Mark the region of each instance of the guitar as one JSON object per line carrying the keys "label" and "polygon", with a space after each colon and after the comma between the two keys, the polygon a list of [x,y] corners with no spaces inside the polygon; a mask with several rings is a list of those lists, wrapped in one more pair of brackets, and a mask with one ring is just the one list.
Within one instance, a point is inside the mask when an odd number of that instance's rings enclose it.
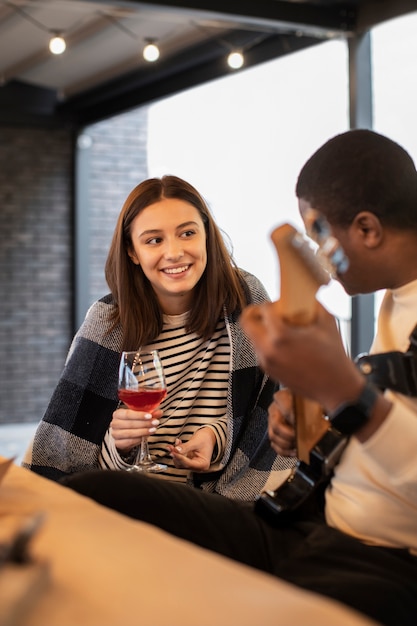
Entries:
{"label": "guitar", "polygon": [[[307,325],[314,320],[318,306],[316,295],[319,288],[329,283],[331,272],[343,273],[347,268],[348,262],[336,239],[330,236],[330,229],[325,219],[317,212],[312,209],[306,220],[308,234],[319,244],[319,253],[315,254],[306,240],[295,228],[287,223],[273,230],[271,237],[279,259],[281,280],[279,306],[281,315],[292,324]],[[315,489],[324,481],[328,479],[347,442],[347,438],[332,428],[320,405],[310,400],[293,394],[292,398],[295,421],[296,445],[298,461],[288,479],[274,491],[265,491],[260,495],[255,504],[256,512],[269,517],[278,515],[282,518],[298,509]]]}

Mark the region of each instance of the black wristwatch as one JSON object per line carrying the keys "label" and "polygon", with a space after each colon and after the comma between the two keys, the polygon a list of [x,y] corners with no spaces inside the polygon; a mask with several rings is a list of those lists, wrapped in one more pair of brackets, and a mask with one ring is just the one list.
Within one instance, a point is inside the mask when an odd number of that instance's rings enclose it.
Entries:
{"label": "black wristwatch", "polygon": [[372,410],[378,397],[378,393],[375,387],[371,383],[367,382],[360,395],[354,403],[344,403],[332,413],[328,415],[331,426],[343,434],[350,435],[354,433],[368,421]]}

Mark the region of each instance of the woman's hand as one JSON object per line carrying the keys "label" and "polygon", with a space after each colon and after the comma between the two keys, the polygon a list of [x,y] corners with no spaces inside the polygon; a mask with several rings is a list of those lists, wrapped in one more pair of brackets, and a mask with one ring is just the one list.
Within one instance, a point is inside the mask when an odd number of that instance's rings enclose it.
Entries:
{"label": "woman's hand", "polygon": [[199,428],[194,434],[188,442],[184,443],[179,439],[176,440],[175,445],[169,446],[168,450],[174,461],[174,465],[178,468],[189,469],[195,472],[200,472],[207,471],[210,466],[216,440],[215,434],[211,428]]}
{"label": "woman's hand", "polygon": [[117,450],[125,454],[140,443],[142,437],[153,434],[157,429],[162,413],[161,409],[155,410],[152,414],[140,411],[136,411],[123,407],[114,411],[112,420],[110,424],[111,431]]}
{"label": "woman's hand", "polygon": [[284,456],[296,456],[295,437],[294,419],[292,395],[288,390],[284,389],[275,393],[273,397],[273,401],[269,407],[268,412],[268,433],[271,444],[271,446],[277,454]]}

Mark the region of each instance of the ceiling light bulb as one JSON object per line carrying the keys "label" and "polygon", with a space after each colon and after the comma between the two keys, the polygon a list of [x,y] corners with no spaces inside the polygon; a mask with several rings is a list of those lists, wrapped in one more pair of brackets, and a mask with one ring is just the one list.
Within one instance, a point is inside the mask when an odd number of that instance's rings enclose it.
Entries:
{"label": "ceiling light bulb", "polygon": [[160,56],[160,52],[158,47],[154,42],[150,42],[145,45],[145,46],[143,50],[143,56],[145,60],[149,62],[153,62],[157,60]]}
{"label": "ceiling light bulb", "polygon": [[229,66],[233,69],[238,69],[242,67],[244,63],[244,58],[242,53],[238,51],[233,51],[228,55],[227,62]]}
{"label": "ceiling light bulb", "polygon": [[63,37],[59,35],[54,35],[51,39],[49,43],[49,48],[52,54],[59,55],[61,54],[65,51],[66,47],[66,43]]}

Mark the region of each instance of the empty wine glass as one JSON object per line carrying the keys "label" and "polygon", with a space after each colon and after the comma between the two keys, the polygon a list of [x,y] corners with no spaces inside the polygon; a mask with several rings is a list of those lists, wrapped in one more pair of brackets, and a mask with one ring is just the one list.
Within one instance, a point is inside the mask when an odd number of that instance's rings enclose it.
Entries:
{"label": "empty wine glass", "polygon": [[[119,369],[118,392],[119,399],[130,409],[147,412],[154,410],[164,398],[167,392],[165,378],[161,361],[157,350],[147,351],[126,351],[122,352]],[[127,471],[159,472],[167,469],[166,465],[154,462],[150,455],[148,447],[148,438],[142,437],[135,464]]]}

